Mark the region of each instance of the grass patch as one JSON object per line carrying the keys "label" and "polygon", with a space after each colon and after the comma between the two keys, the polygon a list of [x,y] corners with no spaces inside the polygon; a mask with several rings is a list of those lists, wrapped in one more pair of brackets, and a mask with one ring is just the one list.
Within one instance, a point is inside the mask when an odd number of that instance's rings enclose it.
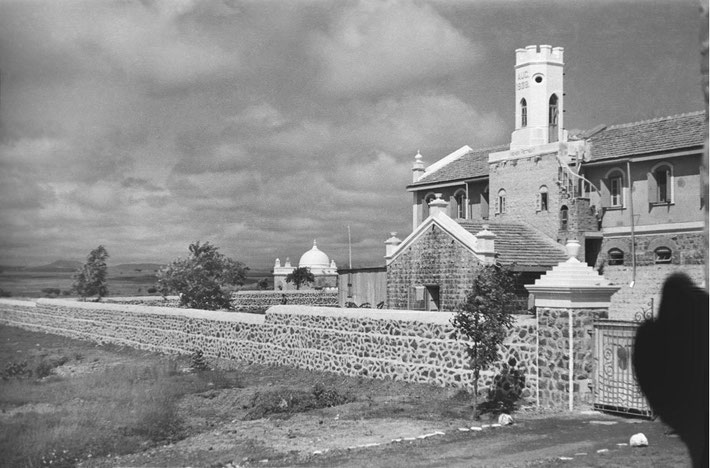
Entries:
{"label": "grass patch", "polygon": [[[0,466],[24,467],[51,466],[73,466],[79,461],[92,457],[131,453],[156,445],[176,441],[188,435],[188,429],[179,415],[177,404],[184,395],[240,385],[235,372],[221,371],[209,371],[185,373],[180,370],[184,363],[176,359],[155,357],[144,362],[134,361],[71,377],[61,377],[51,372],[58,366],[73,361],[62,353],[58,355],[44,351],[35,354],[48,354],[40,358],[30,378],[25,378],[30,365],[14,362],[4,365],[5,372],[18,374],[0,382],[0,451],[3,455]],[[82,353],[68,354],[80,360],[99,362],[97,358],[85,359]],[[23,355],[32,357],[32,344]]]}
{"label": "grass patch", "polygon": [[274,416],[287,419],[294,414],[321,408],[337,406],[356,400],[353,395],[346,393],[342,393],[332,388],[328,388],[318,382],[311,391],[286,389],[255,393],[250,404],[251,408],[245,419],[251,420]]}

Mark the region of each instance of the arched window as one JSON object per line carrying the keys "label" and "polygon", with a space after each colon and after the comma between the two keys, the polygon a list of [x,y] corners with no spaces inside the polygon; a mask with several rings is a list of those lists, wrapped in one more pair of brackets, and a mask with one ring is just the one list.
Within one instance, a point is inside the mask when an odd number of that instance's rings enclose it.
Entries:
{"label": "arched window", "polygon": [[526,127],[527,125],[527,103],[525,99],[524,98],[520,100],[521,121],[521,127]]}
{"label": "arched window", "polygon": [[496,200],[496,213],[498,214],[502,214],[506,213],[506,192],[504,189],[500,189]]}
{"label": "arched window", "polygon": [[654,250],[655,262],[657,264],[662,264],[671,263],[672,259],[672,250],[667,247],[663,246],[657,248]]}
{"label": "arched window", "polygon": [[560,209],[560,229],[563,230],[567,230],[568,228],[568,207],[564,204]]}
{"label": "arched window", "polygon": [[623,190],[625,181],[623,173],[620,169],[612,169],[607,173],[603,183],[602,202],[604,206],[614,208],[623,208],[624,204],[624,194]]}
{"label": "arched window", "polygon": [[549,104],[548,122],[549,130],[549,142],[554,142],[558,141],[558,119],[559,115],[558,104],[558,97],[554,94],[550,97]]}
{"label": "arched window", "polygon": [[548,211],[548,188],[544,185],[539,188],[539,191],[537,197],[537,211]]}
{"label": "arched window", "polygon": [[660,163],[652,168],[648,175],[647,181],[648,183],[648,201],[652,204],[668,204],[673,202],[672,198],[673,194],[672,188],[673,188],[672,166],[668,163]]}
{"label": "arched window", "polygon": [[624,265],[624,252],[618,248],[613,248],[608,251],[608,265]]}
{"label": "arched window", "polygon": [[466,219],[466,195],[465,191],[461,190],[455,193],[454,198],[454,202],[452,207],[453,209],[453,214],[455,218],[462,219]]}

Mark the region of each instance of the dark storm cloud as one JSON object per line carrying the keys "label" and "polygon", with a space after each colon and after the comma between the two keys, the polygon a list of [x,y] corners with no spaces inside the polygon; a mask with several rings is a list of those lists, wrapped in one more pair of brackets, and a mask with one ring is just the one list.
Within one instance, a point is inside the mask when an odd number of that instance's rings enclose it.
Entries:
{"label": "dark storm cloud", "polygon": [[[410,180],[412,156],[420,149],[428,164],[467,144],[473,147],[504,143],[511,129],[513,49],[534,43],[550,43],[567,47],[567,123],[585,129],[600,116],[631,120],[636,114],[695,110],[689,89],[699,81],[693,76],[697,30],[686,31],[698,8],[691,0],[667,3],[601,2],[590,8],[588,2],[326,1],[273,2],[205,0],[107,1],[72,0],[59,2],[40,1],[0,3],[0,191],[3,225],[0,261],[37,264],[61,257],[80,259],[98,243],[108,246],[113,261],[166,261],[185,253],[189,242],[207,239],[251,266],[269,267],[277,256],[295,259],[317,238],[322,249],[341,263],[347,256],[347,226],[351,226],[359,264],[380,264],[389,230],[404,236],[411,227],[410,195],[403,190]],[[673,80],[665,79],[659,68],[673,68]],[[644,91],[644,100],[634,94],[635,87]]]}

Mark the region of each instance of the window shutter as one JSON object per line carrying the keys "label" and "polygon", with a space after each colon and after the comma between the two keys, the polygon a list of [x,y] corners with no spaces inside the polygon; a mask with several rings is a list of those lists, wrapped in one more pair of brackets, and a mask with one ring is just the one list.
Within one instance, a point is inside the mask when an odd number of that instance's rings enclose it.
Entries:
{"label": "window shutter", "polygon": [[657,182],[655,176],[652,172],[648,172],[647,175],[648,199],[648,203],[653,203],[658,202],[657,189]]}
{"label": "window shutter", "polygon": [[489,206],[487,198],[482,195],[480,198],[480,202],[481,216],[482,219],[487,219],[489,216]]}
{"label": "window shutter", "polygon": [[602,205],[604,207],[611,207],[610,190],[610,179],[602,179],[600,186],[600,193]]}
{"label": "window shutter", "polygon": [[450,217],[454,219],[456,219],[458,214],[458,203],[455,195],[450,197],[450,203],[449,201],[450,207]]}
{"label": "window shutter", "polygon": [[538,192],[536,195],[536,211],[538,212],[542,210],[541,199],[542,198],[541,193]]}
{"label": "window shutter", "polygon": [[495,198],[494,205],[494,212],[495,214],[499,214],[500,213],[500,209],[499,202],[500,196],[496,196]]}

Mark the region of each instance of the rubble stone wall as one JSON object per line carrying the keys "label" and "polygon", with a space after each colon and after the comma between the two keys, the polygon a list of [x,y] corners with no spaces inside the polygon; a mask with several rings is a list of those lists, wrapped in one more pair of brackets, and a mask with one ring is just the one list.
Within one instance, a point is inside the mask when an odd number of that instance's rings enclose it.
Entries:
{"label": "rubble stone wall", "polygon": [[[55,299],[40,299],[35,302],[0,300],[0,323],[36,331],[42,331],[97,342],[107,342],[160,352],[187,354],[199,348],[207,356],[270,364],[285,364],[301,368],[351,375],[468,388],[472,385],[463,343],[457,339],[450,320],[452,314],[372,309],[339,309],[289,305],[273,306],[265,315],[119,304],[79,302]],[[518,317],[500,353],[501,363],[511,363],[526,376],[524,396],[533,400],[537,390],[537,370],[536,326],[534,317]],[[485,391],[501,368],[494,368],[485,372],[480,387]]]}

